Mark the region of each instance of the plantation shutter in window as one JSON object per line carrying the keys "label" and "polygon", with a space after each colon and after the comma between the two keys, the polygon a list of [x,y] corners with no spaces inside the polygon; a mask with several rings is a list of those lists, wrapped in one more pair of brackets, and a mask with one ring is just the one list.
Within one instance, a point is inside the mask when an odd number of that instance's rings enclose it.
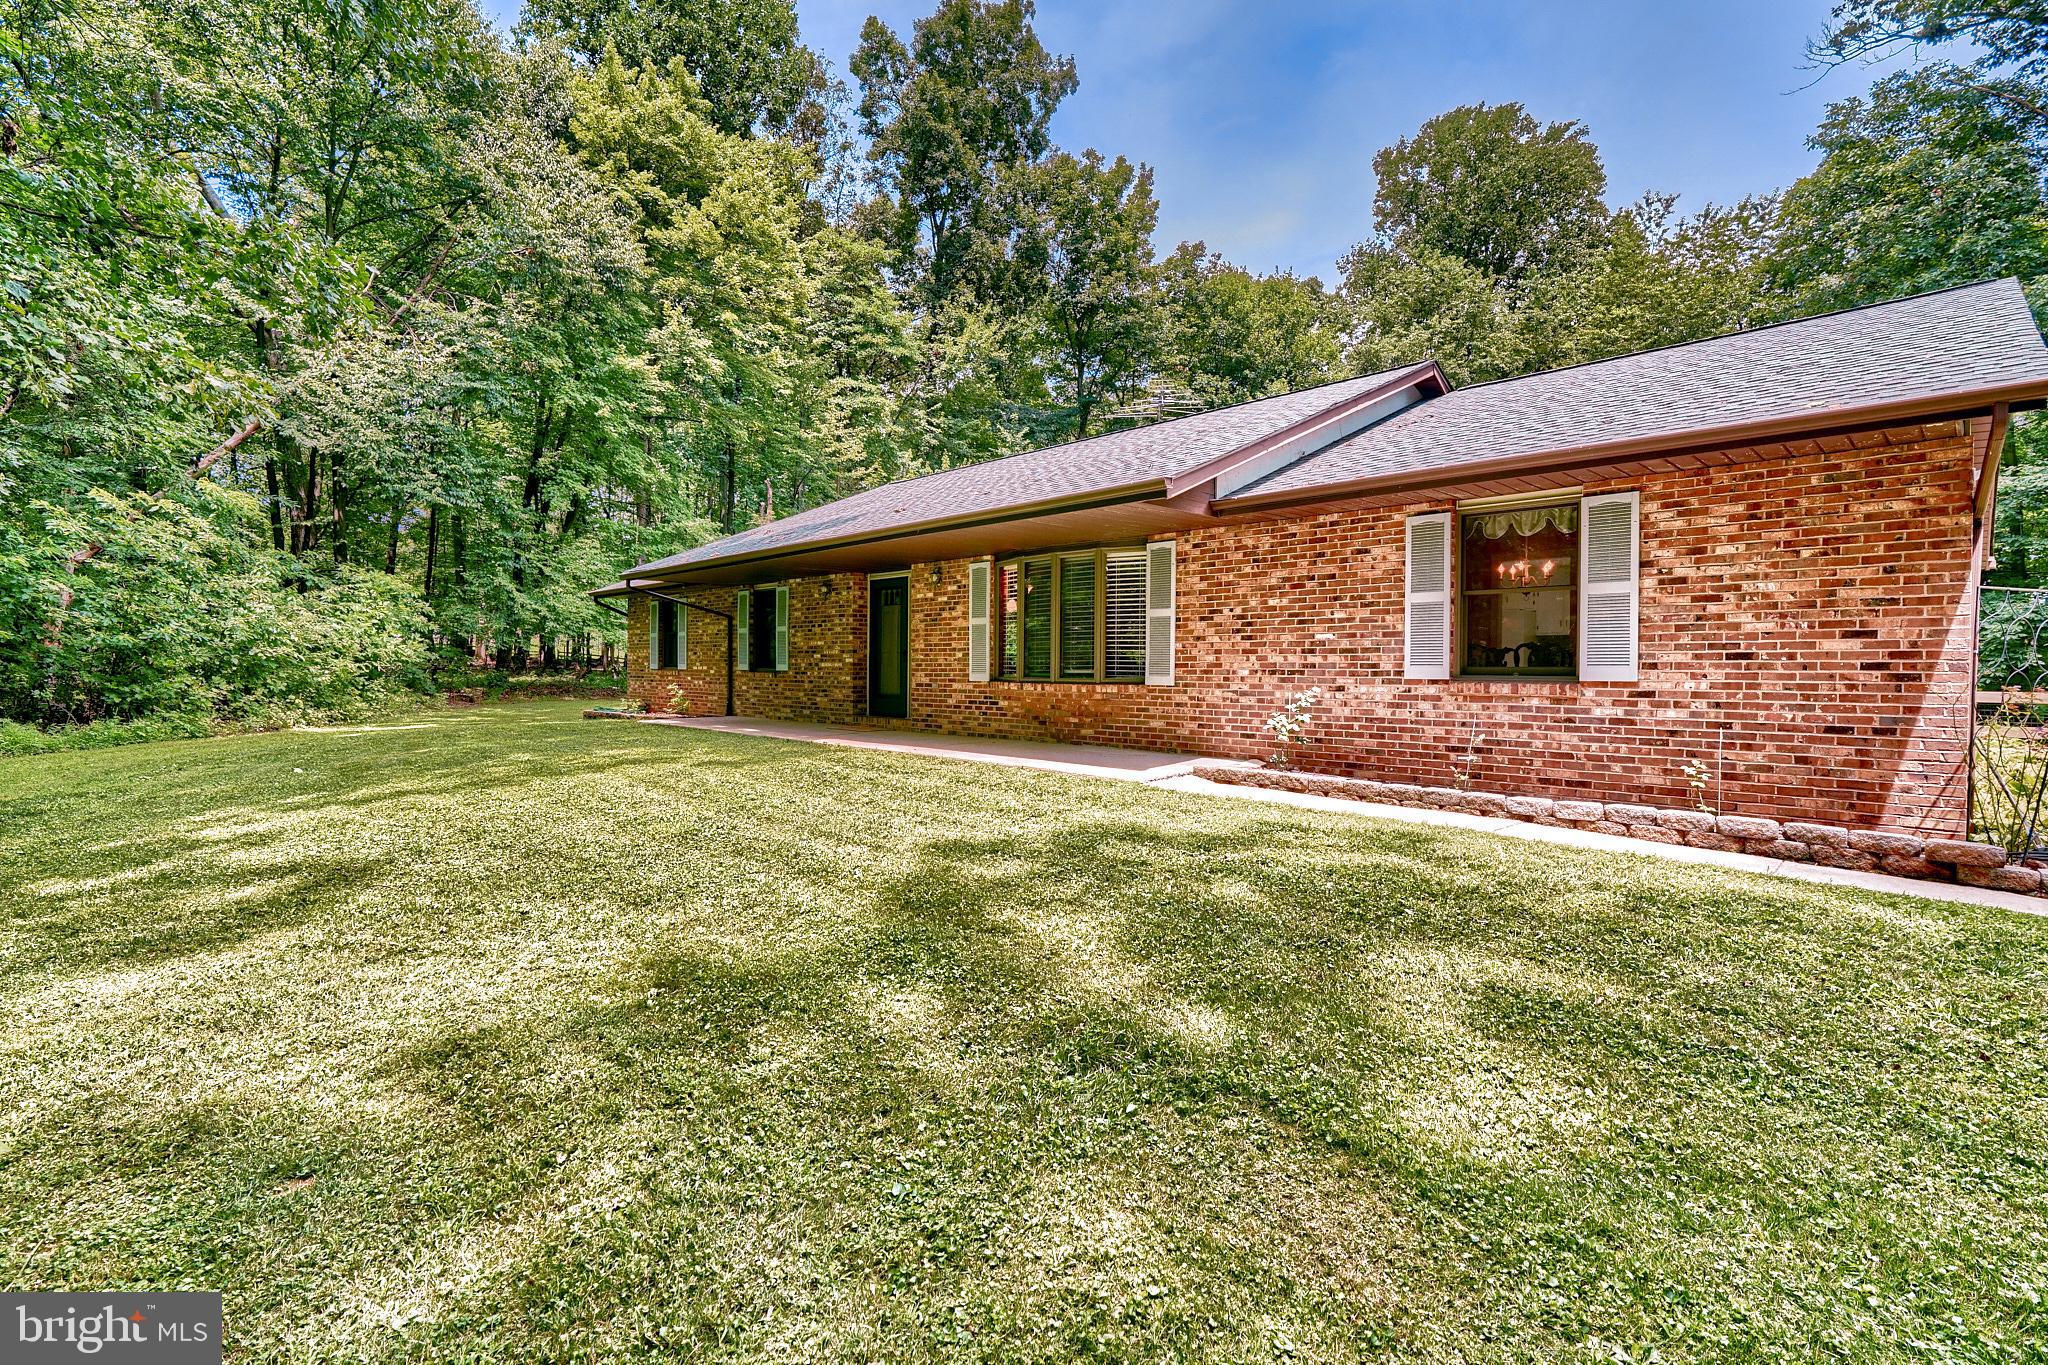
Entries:
{"label": "plantation shutter in window", "polygon": [[648,669],[659,670],[662,666],[661,650],[662,646],[660,629],[661,605],[659,599],[647,597],[648,656]]}
{"label": "plantation shutter in window", "polygon": [[1406,525],[1405,677],[1416,679],[1448,679],[1451,669],[1450,626],[1451,514],[1432,513],[1410,517]]}
{"label": "plantation shutter in window", "polygon": [[1104,627],[1104,678],[1116,682],[1139,682],[1146,674],[1146,598],[1147,556],[1145,551],[1109,551],[1105,557]]}
{"label": "plantation shutter in window", "polygon": [[1091,554],[1062,556],[1057,562],[1058,633],[1058,675],[1064,679],[1093,679],[1097,676],[1098,596],[1097,555]]}
{"label": "plantation shutter in window", "polygon": [[970,681],[987,682],[990,676],[990,612],[989,608],[991,565],[977,560],[968,566],[968,672]]}
{"label": "plantation shutter in window", "polygon": [[1152,685],[1170,685],[1174,680],[1173,644],[1175,587],[1174,578],[1174,541],[1154,541],[1147,545],[1147,586],[1145,683]]}
{"label": "plantation shutter in window", "polygon": [[737,669],[750,671],[752,667],[751,633],[752,593],[751,589],[741,588],[736,591],[734,615],[735,665]]}
{"label": "plantation shutter in window", "polygon": [[789,666],[789,609],[788,589],[786,585],[775,588],[774,647],[774,669],[779,672],[787,671]]}
{"label": "plantation shutter in window", "polygon": [[1639,543],[1639,494],[1629,492],[1586,497],[1581,501],[1580,638],[1579,677],[1585,681],[1635,681],[1638,676]]}
{"label": "plantation shutter in window", "polygon": [[1052,561],[1045,559],[1024,561],[1020,567],[1020,603],[1018,615],[1021,630],[1020,677],[1030,680],[1048,680],[1052,677],[1053,645],[1053,581]]}

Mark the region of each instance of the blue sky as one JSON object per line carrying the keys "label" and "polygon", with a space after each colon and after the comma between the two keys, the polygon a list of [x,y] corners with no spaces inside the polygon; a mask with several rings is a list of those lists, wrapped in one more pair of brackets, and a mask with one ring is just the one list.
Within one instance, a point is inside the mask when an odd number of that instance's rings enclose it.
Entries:
{"label": "blue sky", "polygon": [[[1521,100],[1538,119],[1583,119],[1603,153],[1615,206],[1651,189],[1677,192],[1688,209],[1786,185],[1811,168],[1816,157],[1804,144],[1829,101],[1862,91],[1875,73],[1856,67],[1820,76],[1804,67],[1803,43],[1825,22],[1828,0],[1574,0],[1521,4],[1497,0],[1040,0],[1037,28],[1049,49],[1076,57],[1081,85],[1054,117],[1056,142],[1149,163],[1156,170],[1161,253],[1183,239],[1201,239],[1239,265],[1259,270],[1286,268],[1333,278],[1336,257],[1371,231],[1372,155],[1434,114],[1467,102]],[[934,0],[797,0],[805,38],[842,73],[866,15],[878,14],[904,37]],[[482,0],[487,14],[507,23],[519,0]]]}

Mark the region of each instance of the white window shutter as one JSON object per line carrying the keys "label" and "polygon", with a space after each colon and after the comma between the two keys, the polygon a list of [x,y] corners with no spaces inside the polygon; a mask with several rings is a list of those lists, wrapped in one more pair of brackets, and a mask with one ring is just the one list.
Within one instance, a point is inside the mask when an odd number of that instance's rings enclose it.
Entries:
{"label": "white window shutter", "polygon": [[735,592],[734,631],[735,667],[740,670],[752,670],[752,657],[750,643],[751,609],[752,589],[740,588]]}
{"label": "white window shutter", "polygon": [[990,676],[990,599],[991,565],[984,561],[975,561],[968,565],[968,675],[970,681],[987,682]]}
{"label": "white window shutter", "polygon": [[1405,677],[1413,679],[1448,679],[1451,674],[1451,514],[1446,512],[1415,515],[1406,522],[1405,593]]}
{"label": "white window shutter", "polygon": [[1589,496],[1581,500],[1579,676],[1582,681],[1634,681],[1638,679],[1639,553],[1639,494],[1634,492]]}
{"label": "white window shutter", "polygon": [[677,640],[675,657],[677,669],[687,669],[689,665],[688,645],[689,637],[689,621],[690,611],[686,604],[680,602],[676,603],[675,617]]}
{"label": "white window shutter", "polygon": [[1152,541],[1147,545],[1146,684],[1151,685],[1170,685],[1174,682],[1175,584],[1174,541]]}
{"label": "white window shutter", "polygon": [[650,671],[659,670],[661,666],[661,654],[659,600],[651,596],[645,596],[646,608],[648,646],[648,659],[647,666]]}
{"label": "white window shutter", "polygon": [[784,585],[775,588],[775,618],[774,667],[777,672],[786,672],[789,667],[789,608],[788,587]]}

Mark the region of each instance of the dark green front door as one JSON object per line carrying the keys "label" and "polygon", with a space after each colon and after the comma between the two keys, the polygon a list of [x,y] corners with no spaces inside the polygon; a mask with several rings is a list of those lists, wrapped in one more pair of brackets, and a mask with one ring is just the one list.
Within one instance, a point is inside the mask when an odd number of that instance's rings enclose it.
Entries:
{"label": "dark green front door", "polygon": [[869,628],[869,713],[874,716],[904,718],[908,715],[909,686],[908,577],[870,579]]}

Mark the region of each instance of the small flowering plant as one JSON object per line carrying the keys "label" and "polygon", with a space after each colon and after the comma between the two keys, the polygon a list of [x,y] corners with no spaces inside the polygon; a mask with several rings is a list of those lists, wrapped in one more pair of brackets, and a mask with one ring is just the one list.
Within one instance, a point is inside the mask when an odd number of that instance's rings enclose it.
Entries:
{"label": "small flowering plant", "polygon": [[1681,769],[1697,809],[1710,814],[1715,812],[1715,806],[1708,798],[1708,792],[1713,776],[1712,771],[1702,759],[1692,758],[1685,761]]}
{"label": "small flowering plant", "polygon": [[1312,687],[1289,698],[1281,710],[1267,719],[1264,729],[1273,737],[1275,748],[1270,758],[1272,767],[1284,770],[1292,767],[1294,754],[1305,740],[1315,706],[1322,700],[1323,692],[1320,687]]}
{"label": "small flowering plant", "polygon": [[1478,729],[1475,717],[1468,727],[1468,736],[1463,754],[1453,761],[1452,772],[1454,787],[1459,790],[1469,790],[1474,778],[1474,770],[1485,737]]}

